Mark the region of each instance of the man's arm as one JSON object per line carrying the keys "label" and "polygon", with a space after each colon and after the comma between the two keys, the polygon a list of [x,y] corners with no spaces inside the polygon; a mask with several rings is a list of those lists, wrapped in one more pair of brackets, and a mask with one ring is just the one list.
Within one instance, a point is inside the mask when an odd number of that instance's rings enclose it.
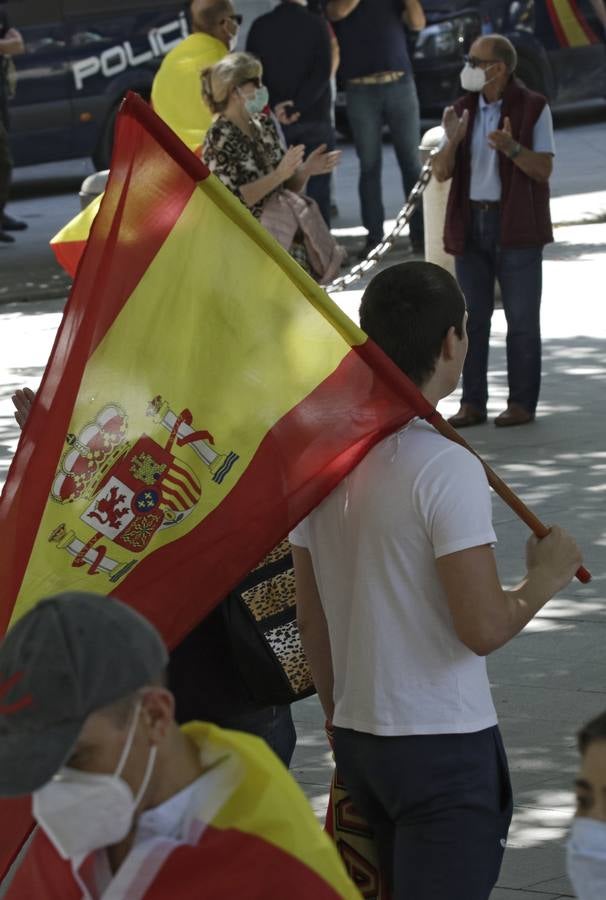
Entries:
{"label": "man's arm", "polygon": [[19,31],[13,28],[9,28],[4,37],[0,41],[0,54],[10,56],[18,55],[23,53],[25,49],[24,41]]}
{"label": "man's arm", "polygon": [[328,0],[326,7],[326,13],[330,21],[338,21],[347,17],[359,4],[361,0]]}
{"label": "man's arm", "polygon": [[297,620],[303,648],[311,670],[315,686],[327,720],[331,723],[334,711],[334,681],[328,629],[317,586],[311,556],[308,550],[300,547],[292,546],[292,551],[296,582],[296,594]]}
{"label": "man's arm", "polygon": [[548,536],[541,540],[531,537],[527,545],[527,575],[520,585],[512,591],[503,590],[499,581],[493,550],[488,544],[439,557],[436,562],[438,572],[445,590],[456,633],[460,640],[477,655],[484,656],[501,647],[522,630],[525,626],[552,597],[570,582],[582,561],[581,553],[574,539],[558,526],[554,526]]}
{"label": "man's arm", "polygon": [[506,116],[502,129],[491,132],[488,136],[489,145],[509,158],[525,175],[538,182],[547,182],[553,169],[553,157],[551,153],[545,152],[538,152],[523,146],[513,138],[510,120]]}
{"label": "man's arm", "polygon": [[403,0],[403,20],[406,26],[412,31],[421,31],[426,26],[426,18],[424,10],[420,0]]}

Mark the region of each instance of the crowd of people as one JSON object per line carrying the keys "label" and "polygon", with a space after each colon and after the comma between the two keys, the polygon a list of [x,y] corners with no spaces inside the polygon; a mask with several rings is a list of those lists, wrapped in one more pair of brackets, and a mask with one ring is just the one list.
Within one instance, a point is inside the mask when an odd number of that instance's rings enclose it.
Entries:
{"label": "crowd of people", "polygon": [[[511,641],[573,577],[582,560],[576,540],[556,525],[545,539],[527,542],[524,579],[510,590],[498,578],[488,480],[478,459],[419,419],[381,441],[290,535],[290,544],[276,549],[256,585],[280,577],[296,585],[296,612],[303,652],[333,737],[336,764],[353,802],[371,828],[392,900],[488,900],[499,874],[514,805],[507,761],[488,680],[485,657]],[[88,595],[63,595],[43,600],[11,629],[0,646],[0,796],[31,794],[39,831],[6,896],[10,898],[111,898],[219,896],[245,898],[353,898],[360,894],[287,772],[296,740],[289,702],[267,687],[253,692],[235,643],[230,605],[241,603],[242,584],[169,655],[151,625],[120,602]],[[235,51],[241,16],[230,0],[191,0],[192,34],[166,56],[153,83],[153,108],[307,272],[322,283],[332,278],[344,259],[331,234],[331,176],[339,163],[332,112],[335,74],[342,80],[358,160],[361,215],[367,234],[364,255],[382,239],[381,160],[383,128],[391,134],[406,194],[418,178],[419,111],[408,38],[426,24],[420,0],[333,0],[308,6],[305,0],[286,0],[252,24],[245,53]],[[508,406],[494,421],[498,427],[530,424],[535,417],[540,385],[541,352],[539,323],[542,247],[552,239],[548,183],[555,151],[550,111],[545,100],[515,80],[516,52],[504,37],[486,34],[472,44],[461,77],[462,97],[443,116],[445,138],[432,163],[435,179],[451,183],[444,233],[445,247],[455,258],[456,278],[433,263],[414,260],[384,269],[367,286],[360,307],[360,326],[435,406],[464,380],[461,408],[451,421],[458,429],[486,422],[488,343],[497,281],[507,318]],[[606,896],[606,715],[580,731],[581,771],[577,782],[578,808],[568,847],[568,870],[581,900]],[[23,427],[35,395],[20,390],[14,397],[17,422]],[[423,252],[423,223],[420,209],[410,222],[411,250]]]}

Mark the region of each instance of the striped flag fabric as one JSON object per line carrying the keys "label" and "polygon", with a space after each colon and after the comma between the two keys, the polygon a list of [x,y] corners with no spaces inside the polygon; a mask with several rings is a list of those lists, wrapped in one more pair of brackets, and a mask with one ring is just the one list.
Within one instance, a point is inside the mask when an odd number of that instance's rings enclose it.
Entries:
{"label": "striped flag fabric", "polygon": [[58,264],[74,279],[81,258],[82,258],[94,219],[98,212],[104,195],[100,195],[94,199],[80,212],[74,217],[51,239],[50,244]]}
{"label": "striped flag fabric", "polygon": [[[81,261],[49,361],[0,499],[0,635],[43,596],[62,590],[86,590],[116,595],[148,617],[173,647],[361,460],[375,443],[417,415],[430,419],[437,413],[415,387],[272,238],[238,200],[136,95],[129,95],[119,116],[110,178]],[[0,875],[22,842],[0,809]]]}

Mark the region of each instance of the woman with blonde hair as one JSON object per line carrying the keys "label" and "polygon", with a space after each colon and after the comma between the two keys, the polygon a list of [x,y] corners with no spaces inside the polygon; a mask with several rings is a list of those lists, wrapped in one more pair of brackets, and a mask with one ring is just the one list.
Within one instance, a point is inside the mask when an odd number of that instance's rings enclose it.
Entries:
{"label": "woman with blonde hair", "polygon": [[340,152],[328,152],[324,144],[304,158],[305,145],[292,146],[284,150],[273,117],[265,112],[268,102],[268,93],[262,82],[262,66],[258,59],[249,53],[239,52],[230,54],[202,73],[202,91],[204,100],[216,117],[207,133],[202,152],[202,158],[211,170],[251,211],[307,271],[323,283],[331,280],[340,268],[344,255],[326,227],[316,204],[302,194],[310,176],[330,173],[339,162]]}

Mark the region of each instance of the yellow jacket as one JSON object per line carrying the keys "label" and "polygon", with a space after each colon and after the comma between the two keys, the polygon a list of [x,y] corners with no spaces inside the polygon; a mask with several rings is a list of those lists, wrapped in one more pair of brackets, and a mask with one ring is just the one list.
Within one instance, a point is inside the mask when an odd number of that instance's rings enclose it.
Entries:
{"label": "yellow jacket", "polygon": [[151,96],[152,105],[155,111],[176,133],[191,150],[195,152],[201,147],[207,130],[212,120],[212,115],[202,98],[200,76],[202,71],[222,59],[228,52],[227,47],[222,42],[208,34],[197,32],[186,38],[166,55],[154,79]]}

